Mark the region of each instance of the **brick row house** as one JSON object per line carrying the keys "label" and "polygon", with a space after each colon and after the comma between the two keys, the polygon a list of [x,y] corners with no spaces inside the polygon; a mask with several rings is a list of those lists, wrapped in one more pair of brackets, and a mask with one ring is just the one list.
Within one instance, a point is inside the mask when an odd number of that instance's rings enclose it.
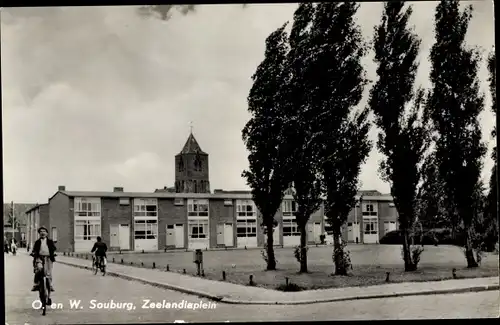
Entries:
{"label": "brick row house", "polygon": [[[202,150],[191,133],[180,154],[175,156],[175,187],[144,193],[125,192],[123,188],[117,186],[110,192],[68,191],[62,185],[46,204],[38,205],[27,212],[28,218],[29,240],[33,241],[36,237],[36,230],[41,224],[50,229],[50,236],[55,240],[60,251],[86,252],[90,250],[97,236],[101,236],[112,250],[154,251],[166,249],[200,249],[222,247],[263,247],[266,241],[265,229],[261,227],[262,216],[256,207],[249,191],[230,191],[216,190],[210,193],[208,155]],[[360,193],[358,206],[350,213],[343,235],[346,241],[363,243],[377,243],[386,232],[397,229],[397,215],[390,196],[371,191]],[[275,217],[277,224],[272,234],[276,245],[295,246],[300,244],[300,235],[295,219],[297,207],[290,192],[286,192],[281,207]],[[325,219],[322,207],[311,216],[307,226],[308,244],[320,243],[320,235],[331,233]]]}

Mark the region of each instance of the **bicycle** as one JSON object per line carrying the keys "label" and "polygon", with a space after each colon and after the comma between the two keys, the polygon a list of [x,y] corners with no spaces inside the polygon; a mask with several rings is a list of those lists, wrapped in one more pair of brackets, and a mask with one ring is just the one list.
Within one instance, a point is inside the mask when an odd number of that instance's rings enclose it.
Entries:
{"label": "bicycle", "polygon": [[41,303],[42,315],[45,316],[47,307],[48,306],[52,305],[50,294],[50,280],[47,276],[45,267],[46,261],[46,257],[41,258],[42,264],[42,268],[36,272],[39,285],[39,298]]}
{"label": "bicycle", "polygon": [[99,270],[100,269],[103,276],[106,274],[106,267],[104,263],[104,258],[105,257],[101,256],[98,258],[97,259],[94,255],[93,257],[92,270],[95,276]]}

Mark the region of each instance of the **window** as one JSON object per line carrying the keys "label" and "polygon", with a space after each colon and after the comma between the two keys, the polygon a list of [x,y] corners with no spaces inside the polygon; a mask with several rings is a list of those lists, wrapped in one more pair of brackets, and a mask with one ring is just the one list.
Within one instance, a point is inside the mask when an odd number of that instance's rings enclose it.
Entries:
{"label": "window", "polygon": [[284,216],[283,221],[283,236],[300,236],[300,233],[297,224],[295,220],[295,217],[291,218],[285,218]]}
{"label": "window", "polygon": [[56,238],[58,237],[57,234],[57,229],[56,227],[52,227],[51,232],[51,239],[55,242],[57,242],[58,239]]}
{"label": "window", "polygon": [[80,217],[101,217],[101,202],[100,198],[75,198],[74,204],[75,216]]}
{"label": "window", "polygon": [[90,220],[75,220],[75,240],[88,240],[86,241],[96,240],[96,236],[101,236],[101,228],[100,221]]}
{"label": "window", "polygon": [[257,235],[257,222],[254,218],[254,220],[237,220],[237,237],[256,237]]}
{"label": "window", "polygon": [[188,201],[188,216],[192,216],[207,217],[209,216],[209,204],[208,200],[197,200],[191,199],[189,200]]}
{"label": "window", "polygon": [[158,216],[158,212],[157,199],[134,199],[134,217],[156,217]]}
{"label": "window", "polygon": [[203,239],[208,238],[209,224],[208,220],[188,220],[189,234],[189,238],[198,239]]}
{"label": "window", "polygon": [[297,211],[297,205],[295,201],[291,200],[285,200],[282,204],[283,217],[284,216],[290,216],[294,215]]}
{"label": "window", "polygon": [[376,234],[378,233],[378,223],[376,219],[365,219],[364,222],[364,226],[365,228],[364,233],[365,235]]}
{"label": "window", "polygon": [[197,154],[194,161],[194,170],[197,171],[202,171],[202,163],[201,158],[199,154]]}
{"label": "window", "polygon": [[184,162],[182,157],[180,157],[178,165],[178,170],[179,172],[183,172],[184,170]]}
{"label": "window", "polygon": [[372,203],[363,203],[363,210],[362,215],[365,216],[377,216],[377,205]]}
{"label": "window", "polygon": [[249,200],[238,200],[237,203],[237,217],[243,217],[243,218],[247,217],[252,218],[256,218],[256,207],[253,201]]}
{"label": "window", "polygon": [[156,239],[158,236],[158,224],[156,219],[144,219],[142,220],[135,220],[134,223],[134,238],[137,239]]}
{"label": "window", "polygon": [[391,231],[396,230],[396,222],[393,221],[387,222],[388,221],[384,222],[384,234],[385,234]]}

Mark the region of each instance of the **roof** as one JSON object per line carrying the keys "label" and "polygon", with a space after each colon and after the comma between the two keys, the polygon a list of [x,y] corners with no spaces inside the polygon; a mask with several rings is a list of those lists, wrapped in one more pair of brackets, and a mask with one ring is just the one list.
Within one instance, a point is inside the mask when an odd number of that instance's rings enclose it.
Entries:
{"label": "roof", "polygon": [[203,152],[197,141],[192,133],[191,132],[180,154],[193,154],[197,153],[205,155],[207,155],[207,153]]}
{"label": "roof", "polygon": [[[59,191],[59,192],[70,197],[96,197],[119,198],[155,198],[162,199],[160,198],[171,199],[239,199],[243,200],[252,199],[252,196],[250,192],[234,193],[236,191],[212,193],[182,193],[160,192],[111,192],[89,191]],[[392,201],[392,197],[388,196],[367,196],[363,196],[363,201]],[[285,195],[284,199],[292,199],[293,195]],[[358,195],[355,199],[359,199]]]}
{"label": "roof", "polygon": [[26,214],[38,208],[43,206],[47,206],[48,204],[49,203],[45,203],[43,204],[37,204],[32,207],[28,210],[25,211]]}

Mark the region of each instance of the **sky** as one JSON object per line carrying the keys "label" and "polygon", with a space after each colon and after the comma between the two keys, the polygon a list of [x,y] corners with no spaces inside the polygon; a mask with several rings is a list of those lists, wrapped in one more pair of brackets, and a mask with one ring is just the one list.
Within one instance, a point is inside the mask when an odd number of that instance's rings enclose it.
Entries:
{"label": "sky", "polygon": [[[196,10],[186,15],[174,12],[168,21],[137,15],[137,7],[13,8],[1,8],[2,113],[4,201],[43,203],[56,192],[59,185],[65,185],[67,190],[91,190],[110,191],[117,186],[124,187],[125,191],[150,191],[174,184],[174,157],[182,148],[189,134],[191,121],[194,134],[202,149],[210,155],[210,189],[248,189],[241,172],[248,167],[247,152],[241,137],[241,130],[249,119],[247,100],[252,75],[263,58],[266,37],[286,21],[291,21],[297,4],[260,4],[243,6],[235,4],[197,6]],[[433,27],[435,2],[419,2],[413,4],[412,24],[422,40],[418,84],[429,86],[428,76],[430,64],[427,60],[429,51],[434,41]],[[493,1],[471,2],[476,10],[466,38],[470,46],[480,46],[486,58],[494,43]],[[486,81],[488,76],[484,62],[480,72],[487,108],[481,116],[484,141],[488,142],[490,148],[483,172],[484,181],[488,181],[492,164],[489,156],[494,143],[490,136],[495,121],[490,111],[491,102]],[[360,188],[389,193],[389,185],[381,180],[377,170],[381,156],[374,147],[360,175]],[[365,38],[371,41],[374,27],[379,21],[383,3],[367,2],[361,4],[357,17]],[[376,82],[375,64],[371,52],[364,60],[368,78]],[[373,126],[369,137],[375,141],[378,130]],[[366,105],[369,87],[360,105]]]}

